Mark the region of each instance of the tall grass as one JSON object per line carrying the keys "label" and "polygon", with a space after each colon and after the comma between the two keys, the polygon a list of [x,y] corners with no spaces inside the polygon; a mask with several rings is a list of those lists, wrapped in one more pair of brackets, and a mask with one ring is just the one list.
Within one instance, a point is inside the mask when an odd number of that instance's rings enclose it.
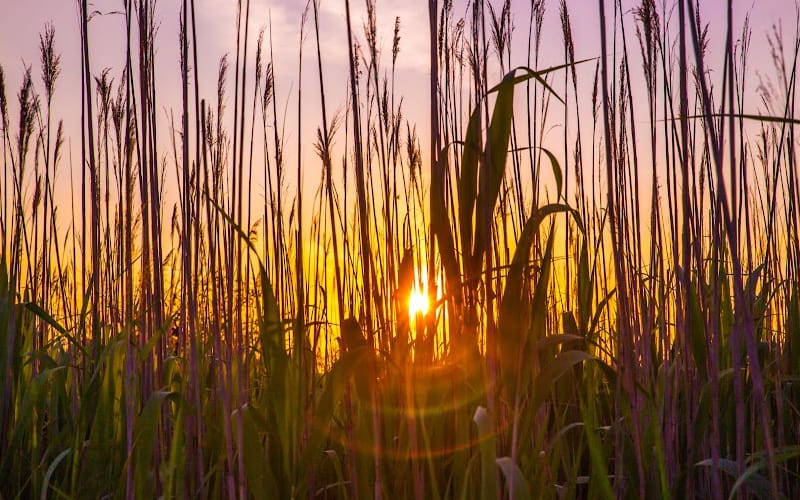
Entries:
{"label": "tall grass", "polygon": [[[235,54],[218,62],[216,95],[201,95],[199,44],[194,0],[181,1],[179,23],[180,108],[163,118],[155,60],[166,52],[153,1],[125,2],[122,18],[127,43],[123,67],[98,71],[92,64],[91,14],[86,0],[80,2],[81,154],[64,155],[65,127],[53,112],[61,66],[55,29],[46,25],[40,37],[39,73],[27,66],[14,102],[0,65],[3,176],[0,221],[0,364],[4,385],[0,408],[0,492],[9,497],[180,497],[652,498],[795,497],[799,492],[800,258],[795,97],[800,33],[767,32],[774,76],[753,87],[750,20],[737,27],[728,1],[724,41],[710,40],[700,3],[640,1],[632,11],[617,0],[598,0],[599,50],[586,60],[575,59],[574,3],[531,1],[525,44],[516,44],[511,2],[428,2],[430,80],[424,138],[405,117],[403,97],[395,87],[404,24],[399,17],[384,34],[379,3],[366,0],[362,31],[350,0],[343,1],[348,74],[332,80],[324,57],[319,0],[310,0],[300,17],[297,73],[275,65],[271,22],[254,34],[249,0],[237,1]],[[297,153],[285,142],[277,88],[283,74],[294,77]],[[544,68],[541,48],[561,41],[563,60]],[[315,139],[302,135],[308,109],[320,109]],[[331,114],[331,88],[346,88],[345,106]],[[409,300],[422,292],[431,303],[427,311],[409,311]],[[550,26],[560,27],[560,40],[545,40]],[[391,39],[391,63],[379,40]],[[719,44],[721,67],[709,70]]]}

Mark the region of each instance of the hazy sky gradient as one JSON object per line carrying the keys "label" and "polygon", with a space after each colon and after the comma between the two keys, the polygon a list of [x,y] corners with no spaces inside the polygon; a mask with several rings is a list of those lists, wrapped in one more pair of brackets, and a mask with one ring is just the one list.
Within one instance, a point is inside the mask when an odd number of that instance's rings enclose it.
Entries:
{"label": "hazy sky gradient", "polygon": [[[79,158],[80,104],[80,45],[76,1],[65,0],[4,0],[0,20],[0,64],[5,70],[7,94],[15,117],[17,91],[26,65],[32,65],[36,89],[41,89],[38,42],[46,22],[52,22],[56,29],[57,52],[61,54],[62,70],[54,100],[54,117],[65,119],[65,128],[72,141],[72,162]],[[396,83],[397,94],[404,97],[404,116],[417,125],[421,138],[428,134],[428,19],[426,0],[377,0],[379,43],[382,50],[384,70],[389,68],[395,16],[400,16],[402,36]],[[306,2],[293,0],[253,0],[251,4],[250,63],[254,63],[255,41],[259,28],[268,26],[271,18],[279,114],[286,114],[287,163],[296,162],[298,65],[301,16]],[[220,58],[228,52],[231,66],[229,84],[232,88],[235,49],[236,7],[235,0],[196,0],[198,37],[200,93],[212,103],[216,96],[216,74]],[[345,111],[347,87],[347,55],[344,0],[321,0],[320,26],[328,112]],[[178,15],[182,0],[161,0],[156,3],[159,22],[156,83],[161,117],[167,122],[170,108],[179,122],[180,90]],[[773,23],[781,22],[788,43],[795,37],[796,6],[793,0],[734,1],[736,33],[738,37],[745,14],[750,12],[753,29],[750,69],[773,76],[765,35]],[[91,71],[98,76],[104,68],[111,68],[110,74],[118,83],[125,58],[125,33],[122,0],[96,1],[91,8],[99,12],[90,22]],[[318,83],[313,25],[308,24],[303,67],[303,160],[308,165],[306,179],[316,186],[318,163],[312,146],[316,128],[320,125]],[[574,37],[577,59],[599,56],[598,9],[596,0],[569,0]],[[540,68],[563,63],[563,47],[558,15],[558,1],[549,1],[545,17]],[[703,21],[710,23],[712,70],[721,57],[725,32],[725,0],[701,1]],[[525,65],[530,1],[514,0],[512,4],[514,27],[514,65]],[[351,0],[355,33],[363,42],[364,1]],[[583,85],[591,86],[594,64],[581,67]],[[623,0],[622,13],[628,17],[639,2]],[[455,1],[455,16],[467,16],[466,2]],[[161,137],[161,155],[172,156],[168,137]],[[591,92],[580,92],[583,109],[590,110]],[[639,48],[632,46],[634,78],[642,72],[635,61]],[[755,94],[747,112],[763,112]],[[721,71],[710,73],[716,86],[721,82]],[[488,80],[497,81],[501,76],[495,68]],[[233,90],[229,90],[227,107],[232,111]],[[613,0],[606,1],[610,19]],[[635,91],[642,92],[644,87],[633,82]],[[628,44],[637,43],[631,30]],[[248,84],[252,92],[252,67]],[[758,83],[751,80],[751,91]]]}

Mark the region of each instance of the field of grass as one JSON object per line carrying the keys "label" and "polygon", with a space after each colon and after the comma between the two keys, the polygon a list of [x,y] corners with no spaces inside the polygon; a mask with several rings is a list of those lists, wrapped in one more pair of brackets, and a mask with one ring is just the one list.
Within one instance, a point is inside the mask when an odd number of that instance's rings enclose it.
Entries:
{"label": "field of grass", "polygon": [[[751,27],[734,25],[729,1],[724,40],[710,40],[700,2],[642,0],[631,10],[618,1],[578,2],[532,0],[527,20],[511,17],[511,1],[471,2],[465,8],[428,0],[430,54],[415,54],[430,61],[428,134],[421,138],[403,115],[403,89],[395,87],[395,64],[402,47],[402,20],[395,21],[391,54],[379,51],[377,6],[368,0],[366,19],[351,17],[350,0],[343,0],[350,72],[334,83],[324,71],[316,2],[306,4],[299,58],[314,61],[318,72],[295,77],[320,82],[315,94],[297,90],[288,106],[276,102],[276,68],[270,30],[250,32],[250,0],[239,0],[236,50],[219,62],[217,96],[199,94],[195,0],[182,0],[180,36],[158,42],[154,0],[123,1],[127,39],[126,66],[103,71],[91,66],[90,5],[80,0],[83,125],[66,153],[64,125],[51,112],[53,99],[78,99],[58,93],[59,49],[52,26],[40,34],[41,64],[26,71],[20,90],[7,89],[0,65],[0,195],[0,498],[796,498],[800,493],[800,354],[800,179],[795,132],[799,35],[768,31],[770,55],[750,53]],[[167,123],[158,101],[154,57],[159,43],[180,43],[183,104]],[[581,16],[596,16],[600,37],[595,58],[576,61],[571,20],[579,3]],[[561,23],[561,65],[544,68],[539,63],[544,22]],[[319,108],[314,155],[302,155],[302,109]],[[511,36],[527,38],[527,67],[512,68]],[[751,84],[753,59],[774,65],[773,83]],[[324,90],[347,87],[347,108],[335,113]],[[320,180],[314,193],[300,188],[302,178]],[[297,131],[284,135],[285,114],[292,115]],[[167,197],[167,178],[178,180]]]}

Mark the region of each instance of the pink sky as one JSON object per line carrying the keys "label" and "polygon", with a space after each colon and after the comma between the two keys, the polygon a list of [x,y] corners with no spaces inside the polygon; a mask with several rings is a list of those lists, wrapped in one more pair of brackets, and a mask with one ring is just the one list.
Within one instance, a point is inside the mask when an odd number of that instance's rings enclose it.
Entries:
{"label": "pink sky", "polygon": [[[58,82],[54,103],[54,116],[64,118],[67,131],[73,140],[73,162],[78,151],[80,103],[79,40],[76,2],[68,0],[5,0],[0,19],[0,63],[5,71],[7,94],[14,110],[16,94],[25,64],[33,65],[35,86],[40,90],[38,36],[48,21],[55,25],[57,50],[62,56],[62,74]],[[385,67],[389,65],[395,15],[401,18],[401,51],[398,60],[397,92],[404,96],[404,115],[417,126],[421,136],[425,138],[428,124],[428,39],[427,2],[423,0],[377,0],[378,29]],[[290,156],[296,151],[296,129],[297,67],[300,19],[305,2],[293,0],[252,0],[250,50],[254,51],[256,33],[272,19],[279,109],[289,103],[286,127]],[[214,100],[218,60],[226,53],[235,54],[236,1],[232,0],[196,0],[198,19],[200,88],[202,96]],[[344,0],[321,0],[322,45],[329,113],[344,109],[347,85],[346,38],[343,9]],[[781,21],[789,46],[795,31],[795,3],[791,0],[734,0],[735,20],[738,35],[745,12],[751,12],[753,32],[750,67],[768,75],[773,73],[765,41],[767,32],[773,23]],[[181,0],[161,0],[156,3],[159,22],[157,61],[157,89],[164,120],[169,107],[179,108],[178,17]],[[104,13],[95,17],[90,24],[91,64],[95,75],[110,66],[112,75],[118,82],[125,56],[124,17],[114,12],[123,9],[123,0],[95,1],[92,8]],[[311,144],[320,121],[313,33],[307,41],[304,57],[303,93],[309,96],[303,103],[304,138],[308,143],[304,157],[310,169],[318,168]],[[600,55],[596,0],[569,0],[568,4],[571,14],[577,59]],[[540,67],[563,63],[563,51],[558,16],[558,2],[550,0],[547,4]],[[725,30],[724,0],[700,1],[704,20],[710,23],[712,61],[720,57]],[[514,0],[512,5],[515,29],[515,66],[524,64],[530,1]],[[354,27],[360,36],[364,17],[364,1],[352,0]],[[584,65],[583,84],[591,85],[593,65]],[[631,10],[639,2],[623,1],[623,16],[633,16]],[[455,1],[456,16],[465,14],[465,1]],[[162,154],[169,155],[169,143],[163,138]],[[583,108],[588,109],[591,92],[585,92]],[[750,112],[759,112],[759,103],[754,98]],[[500,75],[496,70],[489,80],[499,80]],[[315,185],[319,176],[308,174]],[[721,81],[721,71],[711,75]],[[611,9],[612,0],[607,0],[607,8]]]}

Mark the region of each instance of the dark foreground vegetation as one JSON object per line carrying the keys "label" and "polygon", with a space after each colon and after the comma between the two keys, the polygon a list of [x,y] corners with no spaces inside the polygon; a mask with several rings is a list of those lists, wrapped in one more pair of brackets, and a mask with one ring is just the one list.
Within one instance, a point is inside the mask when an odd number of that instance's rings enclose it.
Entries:
{"label": "dark foreground vegetation", "polygon": [[[299,57],[315,61],[315,93],[296,91],[286,112],[295,114],[297,144],[283,140],[283,105],[276,102],[275,76],[270,31],[249,32],[249,1],[239,1],[236,50],[219,64],[218,95],[199,96],[195,1],[183,0],[179,42],[183,102],[170,123],[161,111],[154,64],[157,24],[152,0],[125,1],[120,22],[128,41],[123,67],[100,71],[91,65],[92,41],[87,1],[78,9],[82,29],[83,123],[68,155],[61,121],[50,113],[57,91],[60,62],[52,28],[41,34],[41,66],[27,71],[16,94],[0,77],[2,140],[0,296],[0,495],[4,498],[221,498],[496,498],[653,498],[796,497],[800,492],[800,199],[795,130],[798,36],[768,30],[775,83],[754,86],[748,64],[770,58],[749,52],[750,28],[722,18],[727,38],[715,41],[714,72],[702,7],[692,0],[637,2],[633,10],[613,0],[588,3],[531,1],[530,20],[515,19],[515,36],[527,36],[526,68],[512,69],[511,3],[478,1],[459,8],[429,0],[431,53],[430,90],[430,134],[420,138],[405,118],[394,84],[402,24],[394,24],[392,52],[379,57],[377,7],[369,2],[367,19],[353,19],[346,0],[349,74],[332,83],[322,69],[317,4],[306,6]],[[597,16],[600,38],[596,59],[576,62],[569,8],[579,5],[583,15]],[[539,68],[543,23],[561,23],[562,66]],[[320,109],[315,162],[301,154],[303,110]],[[347,106],[335,114],[324,89],[347,87]],[[410,296],[422,292],[432,300],[428,313],[408,313]],[[317,192],[302,191],[298,178],[320,179]]]}

